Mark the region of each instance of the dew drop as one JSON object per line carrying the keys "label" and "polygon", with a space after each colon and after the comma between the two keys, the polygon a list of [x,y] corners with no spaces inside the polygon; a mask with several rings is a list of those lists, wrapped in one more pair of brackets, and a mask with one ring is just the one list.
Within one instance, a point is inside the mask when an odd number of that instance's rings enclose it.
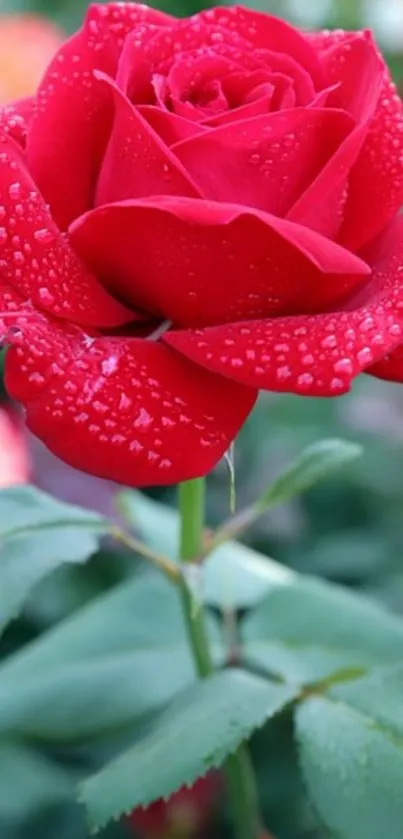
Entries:
{"label": "dew drop", "polygon": [[353,371],[353,366],[352,361],[348,358],[343,358],[339,360],[334,364],[334,369],[336,373],[344,373],[347,375],[352,375]]}
{"label": "dew drop", "polygon": [[152,422],[152,418],[148,412],[145,408],[141,407],[139,414],[134,422],[134,426],[137,428],[148,428]]}
{"label": "dew drop", "polygon": [[357,359],[360,364],[364,365],[368,364],[372,361],[373,355],[371,350],[369,347],[365,347],[357,353]]}
{"label": "dew drop", "polygon": [[39,298],[41,302],[45,305],[53,305],[55,300],[54,295],[52,295],[50,291],[45,287],[41,287],[38,291]]}
{"label": "dew drop", "polygon": [[44,384],[45,380],[45,378],[38,372],[33,372],[28,378],[29,382],[35,384],[40,385]]}
{"label": "dew drop", "polygon": [[21,194],[21,184],[19,183],[14,183],[10,185],[8,189],[8,193],[11,199],[15,200],[19,198]]}
{"label": "dew drop", "polygon": [[14,263],[16,266],[20,266],[24,265],[25,261],[25,257],[23,253],[20,251],[15,251],[13,254],[13,259]]}
{"label": "dew drop", "polygon": [[312,374],[308,373],[304,373],[299,376],[298,377],[297,381],[299,386],[304,387],[308,387],[313,383],[314,379]]}
{"label": "dew drop", "polygon": [[0,247],[5,245],[6,241],[7,243],[8,235],[6,230],[4,227],[0,227]]}
{"label": "dew drop", "polygon": [[118,405],[118,409],[122,411],[127,410],[132,406],[132,401],[123,391],[120,395],[119,403]]}
{"label": "dew drop", "polygon": [[35,231],[34,234],[34,238],[42,244],[50,244],[54,239],[54,235],[51,231],[46,228],[42,228]]}

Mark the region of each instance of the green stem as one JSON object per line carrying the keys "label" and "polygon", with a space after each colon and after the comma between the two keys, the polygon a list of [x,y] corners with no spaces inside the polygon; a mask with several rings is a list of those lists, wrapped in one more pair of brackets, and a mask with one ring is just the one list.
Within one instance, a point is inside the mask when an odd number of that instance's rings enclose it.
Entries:
{"label": "green stem", "polygon": [[[202,554],[203,542],[205,487],[204,479],[197,479],[179,485],[179,502],[181,521],[180,559],[184,565],[182,577],[181,590],[183,612],[187,628],[189,641],[199,677],[204,678],[212,674],[214,670],[207,637],[204,606],[194,596],[188,583],[190,571],[199,570],[199,566],[192,567],[191,563],[197,561]],[[246,745],[242,744],[235,753],[228,758],[223,767],[226,780],[236,839],[257,839],[259,828],[258,806],[253,768]]]}

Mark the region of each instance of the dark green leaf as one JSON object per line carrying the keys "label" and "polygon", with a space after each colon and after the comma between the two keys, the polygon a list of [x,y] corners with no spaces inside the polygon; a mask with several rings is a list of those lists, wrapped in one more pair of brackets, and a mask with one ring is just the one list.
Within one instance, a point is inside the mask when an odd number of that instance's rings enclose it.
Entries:
{"label": "dark green leaf", "polygon": [[167,797],[184,784],[189,785],[212,768],[220,766],[228,755],[235,751],[238,745],[269,718],[295,698],[296,692],[289,686],[273,684],[241,671],[232,670],[219,673],[183,691],[153,723],[146,734],[132,748],[84,783],[82,787],[82,799],[88,810],[91,826],[97,828],[140,805],[146,805],[159,797]]}

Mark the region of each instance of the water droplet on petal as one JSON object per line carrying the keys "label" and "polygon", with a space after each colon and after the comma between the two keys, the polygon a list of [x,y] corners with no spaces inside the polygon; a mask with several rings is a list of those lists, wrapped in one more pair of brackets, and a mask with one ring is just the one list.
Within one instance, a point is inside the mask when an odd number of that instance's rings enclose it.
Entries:
{"label": "water droplet on petal", "polygon": [[34,238],[39,242],[43,244],[50,244],[54,239],[54,235],[51,231],[46,228],[42,228],[34,232]]}
{"label": "water droplet on petal", "polygon": [[334,369],[336,373],[344,373],[349,376],[353,374],[353,366],[352,361],[348,358],[343,358],[339,360],[334,364]]}

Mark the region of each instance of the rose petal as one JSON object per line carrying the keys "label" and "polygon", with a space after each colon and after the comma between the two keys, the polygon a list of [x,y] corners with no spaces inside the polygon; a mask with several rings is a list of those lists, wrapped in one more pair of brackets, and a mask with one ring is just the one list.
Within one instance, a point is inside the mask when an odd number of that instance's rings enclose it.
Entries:
{"label": "rose petal", "polygon": [[50,65],[40,86],[37,97],[37,111],[30,127],[27,144],[29,165],[37,184],[52,208],[52,212],[59,226],[65,229],[71,220],[86,210],[90,204],[99,163],[107,141],[110,122],[110,99],[107,91],[93,76],[94,68],[114,75],[125,36],[138,24],[145,22],[161,25],[171,22],[170,16],[141,4],[131,3],[94,4],[89,9],[82,29],[63,46]]}
{"label": "rose petal", "polygon": [[349,198],[343,213],[344,219],[339,239],[346,247],[356,250],[362,246],[380,232],[399,210],[403,201],[403,104],[385,66],[383,81],[375,114],[370,124],[366,139],[358,159],[351,171],[349,182]]}
{"label": "rose petal", "polygon": [[9,104],[0,108],[0,130],[4,130],[9,136],[21,146],[25,148],[28,126],[33,116],[35,101],[33,97],[19,100]]}
{"label": "rose petal", "polygon": [[265,65],[253,55],[246,40],[233,32],[228,32],[220,26],[203,24],[195,16],[184,20],[176,21],[174,26],[166,27],[155,33],[152,38],[147,37],[147,33],[142,37],[135,32],[127,37],[123,48],[116,79],[118,85],[127,95],[130,100],[137,104],[149,104],[153,102],[153,76],[157,74],[166,75],[178,54],[202,48],[211,47],[217,54],[234,58],[234,70],[238,64],[249,69],[254,69]]}
{"label": "rose petal", "polygon": [[153,314],[186,326],[203,325],[293,311],[317,311],[343,296],[369,272],[368,266],[355,256],[310,231],[269,215],[240,206],[181,198],[162,196],[144,200],[123,202],[98,208],[77,220],[71,228],[71,237],[75,247],[95,273],[123,299]]}
{"label": "rose petal", "polygon": [[168,147],[179,141],[203,132],[208,129],[202,124],[197,124],[184,118],[155,106],[149,105],[139,105],[137,108],[138,112],[143,116]]}
{"label": "rose petal", "polygon": [[18,147],[3,134],[4,143],[0,146],[0,271],[3,282],[8,283],[42,309],[62,318],[87,326],[104,327],[114,327],[133,320],[135,316],[109,295],[83,265],[54,223],[49,211],[23,163]]}
{"label": "rose petal", "polygon": [[384,63],[374,42],[370,32],[362,32],[355,34],[351,33],[350,37],[335,45],[323,53],[322,60],[322,66],[326,74],[327,85],[337,85],[327,100],[327,106],[341,108],[348,111],[358,123],[362,123],[373,117],[376,104],[378,98],[384,70]]}
{"label": "rose petal", "polygon": [[348,391],[353,378],[379,360],[401,344],[403,335],[403,218],[399,219],[374,246],[372,254],[376,260],[371,281],[343,310],[320,315],[292,317],[227,324],[202,330],[169,332],[162,339],[190,359],[212,371],[251,386],[274,391],[281,391],[317,396],[333,396]]}
{"label": "rose petal", "polygon": [[291,55],[294,60],[307,70],[317,88],[323,87],[323,75],[319,61],[315,51],[307,38],[303,34],[286,22],[276,17],[239,6],[209,8],[193,18],[211,24],[213,23],[238,34],[247,40],[253,47],[276,51],[280,53]]}
{"label": "rose petal", "polygon": [[136,198],[153,194],[176,194],[199,197],[201,193],[181,164],[152,128],[109,77],[96,73],[100,83],[106,85],[113,96],[115,109],[114,122],[108,146],[104,157],[96,191],[95,205],[102,204],[127,198]]}
{"label": "rose petal", "polygon": [[267,84],[266,94],[242,106],[215,115],[205,120],[203,124],[211,128],[215,128],[219,126],[248,119],[262,115],[266,115],[270,112],[274,94],[276,92],[273,86]]}
{"label": "rose petal", "polygon": [[26,405],[28,426],[55,454],[81,470],[132,486],[169,484],[203,475],[212,469],[228,448],[253,406],[257,392],[215,376],[192,364],[161,344],[146,340],[101,338],[90,341],[79,330],[44,321],[21,336],[8,353],[6,361],[6,386],[11,396]]}
{"label": "rose petal", "polygon": [[403,383],[403,347],[399,345],[399,347],[372,366],[366,369],[366,373],[381,379],[392,382]]}
{"label": "rose petal", "polygon": [[173,146],[173,150],[191,176],[208,198],[218,201],[244,204],[281,216],[285,214],[323,168],[353,127],[352,118],[344,112],[330,109],[300,109],[268,114],[245,120],[237,121],[183,141]]}
{"label": "rose petal", "polygon": [[[323,64],[326,69],[328,83],[340,82],[327,97],[326,105],[345,108],[357,118],[358,124],[354,131],[346,138],[314,181],[298,199],[288,214],[288,218],[300,224],[306,225],[331,238],[336,238],[339,232],[353,196],[351,175],[355,164],[360,158],[370,127],[370,122],[377,108],[384,70],[372,41],[359,35],[348,40],[346,38],[323,54]],[[364,210],[360,208],[360,230]]]}

